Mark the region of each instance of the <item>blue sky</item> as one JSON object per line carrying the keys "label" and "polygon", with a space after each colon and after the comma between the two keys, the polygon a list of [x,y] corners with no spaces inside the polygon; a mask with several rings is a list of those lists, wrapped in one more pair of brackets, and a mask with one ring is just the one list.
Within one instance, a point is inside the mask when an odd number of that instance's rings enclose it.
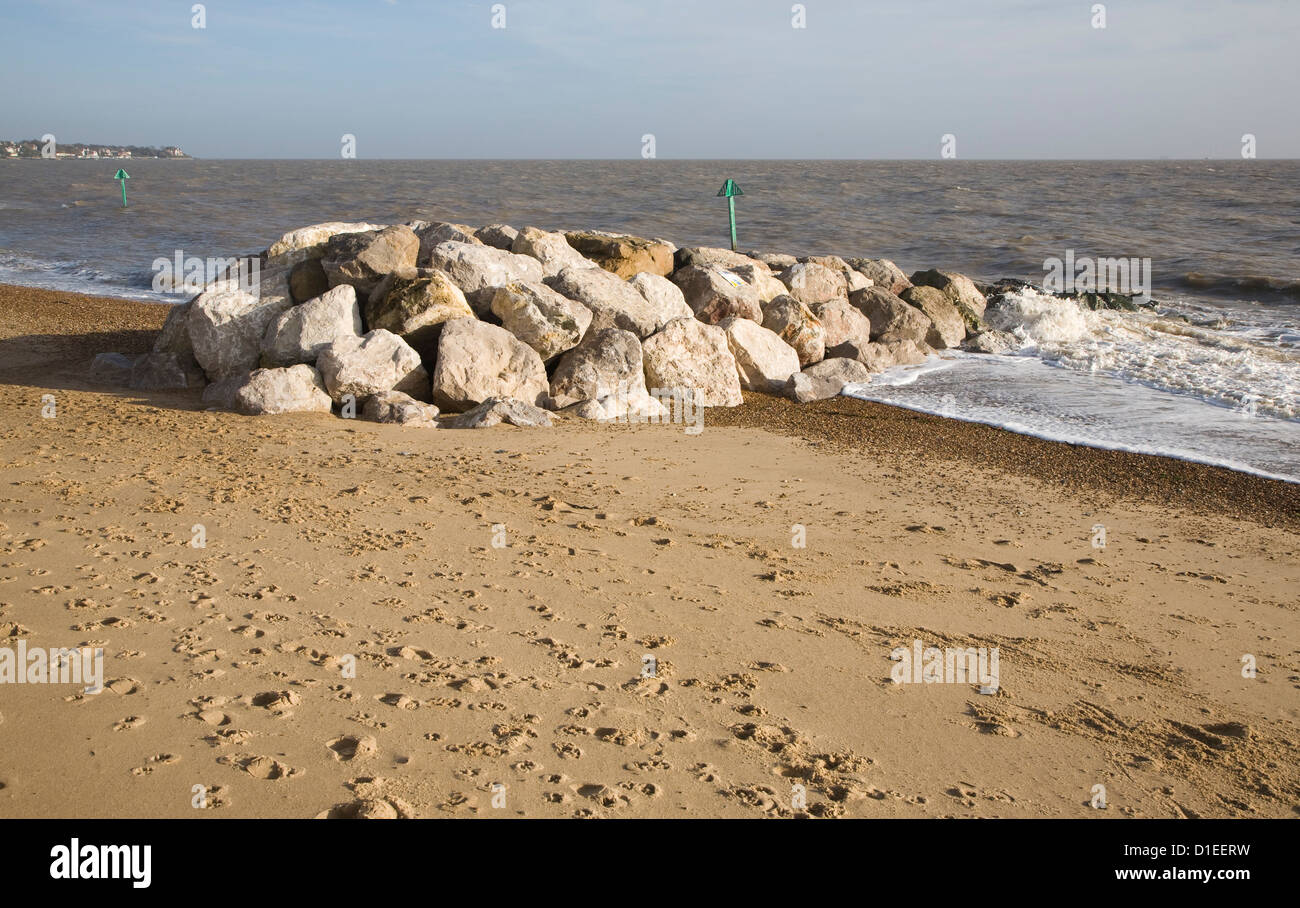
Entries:
{"label": "blue sky", "polygon": [[1300,0],[1110,0],[1104,29],[1093,28],[1093,0],[805,0],[806,28],[795,29],[789,0],[504,0],[506,28],[493,29],[491,0],[207,1],[205,29],[192,28],[192,0],[115,3],[102,0],[6,1],[0,8],[0,55],[6,71],[0,105],[0,137],[178,145],[201,157],[338,158],[342,134],[354,134],[359,158],[636,158],[649,132],[659,158],[938,158],[943,134],[953,134],[958,158],[1076,158],[1239,157],[1242,134],[1255,134],[1260,158],[1300,157],[1300,54]]}

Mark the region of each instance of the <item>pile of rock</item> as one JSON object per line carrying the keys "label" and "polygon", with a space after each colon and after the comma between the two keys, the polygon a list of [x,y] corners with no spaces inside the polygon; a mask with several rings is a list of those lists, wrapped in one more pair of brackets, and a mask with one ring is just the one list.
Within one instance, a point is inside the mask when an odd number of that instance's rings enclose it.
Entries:
{"label": "pile of rock", "polygon": [[549,410],[602,420],[657,412],[661,391],[690,394],[697,406],[736,406],[744,389],[782,394],[801,402],[829,397],[892,366],[920,362],[934,350],[963,345],[995,351],[1000,340],[983,327],[986,298],[968,277],[947,271],[923,271],[908,277],[890,260],[735,252],[594,231],[561,233],[496,224],[477,229],[461,224],[414,222],[397,226],[333,222],[292,230],[259,257],[256,287],[227,274],[170,313],[152,351],[134,358],[108,352],[95,358],[91,372],[96,381],[145,389],[203,387],[207,405],[252,414],[317,411],[418,426],[550,425]]}

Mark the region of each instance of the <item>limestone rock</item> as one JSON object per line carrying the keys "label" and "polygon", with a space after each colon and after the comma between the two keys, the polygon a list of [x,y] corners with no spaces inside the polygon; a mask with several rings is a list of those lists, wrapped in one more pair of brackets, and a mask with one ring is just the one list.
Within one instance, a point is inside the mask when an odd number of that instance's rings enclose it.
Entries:
{"label": "limestone rock", "polygon": [[270,415],[294,412],[331,412],[331,400],[324,387],[320,374],[310,365],[298,364],[285,368],[260,369],[253,371],[233,395],[232,408],[247,415]]}
{"label": "limestone rock", "polygon": [[761,303],[766,303],[777,296],[787,294],[787,287],[766,268],[753,264],[747,264],[728,269],[734,274],[756,289]]}
{"label": "limestone rock", "polygon": [[754,264],[765,267],[762,263],[743,254],[719,247],[682,247],[677,250],[674,256],[674,268],[679,269],[693,265],[717,265],[724,268],[731,268]]}
{"label": "limestone rock", "polygon": [[796,263],[780,273],[779,278],[789,290],[789,296],[806,306],[848,296],[847,282],[843,272],[832,269],[821,263],[809,261]]}
{"label": "limestone rock", "polygon": [[901,299],[923,312],[933,322],[925,338],[925,342],[937,349],[954,348],[960,345],[966,334],[966,323],[955,302],[944,292],[932,287],[924,286],[914,286],[903,291]]}
{"label": "limestone rock", "polygon": [[906,338],[923,343],[934,325],[924,312],[879,286],[852,293],[848,301],[870,320],[872,339]]}
{"label": "limestone rock", "polygon": [[281,238],[271,245],[266,254],[268,263],[278,262],[292,264],[311,258],[320,258],[326,243],[332,238],[342,234],[378,231],[384,229],[384,225],[349,222],[325,222],[299,228],[284,234]]}
{"label": "limestone rock", "polygon": [[426,428],[437,428],[438,408],[434,405],[421,402],[402,392],[391,390],[372,395],[365,399],[361,414],[363,419],[380,423],[389,423]]}
{"label": "limestone rock", "polygon": [[646,393],[643,363],[642,344],[635,333],[614,327],[588,331],[582,342],[562,356],[551,378],[550,393],[556,407],[563,407],[585,400],[597,400],[618,394],[633,396]]}
{"label": "limestone rock", "polygon": [[808,366],[823,359],[825,354],[825,329],[809,308],[786,294],[771,300],[762,310],[762,326],[776,333],[797,352],[801,366]]}
{"label": "limestone rock", "polygon": [[581,303],[566,297],[540,282],[512,282],[496,290],[490,309],[501,321],[503,327],[536,351],[543,360],[548,360],[576,346],[588,329],[593,319],[592,311]]}
{"label": "limestone rock", "polygon": [[92,361],[89,373],[90,380],[95,384],[102,387],[124,387],[130,383],[132,368],[138,356],[129,356],[116,352],[104,352],[96,355]]}
{"label": "limestone rock", "polygon": [[341,284],[351,284],[362,298],[366,297],[386,274],[415,266],[420,243],[414,232],[403,224],[374,232],[339,234],[328,241],[321,259],[321,264],[332,288]]}
{"label": "limestone rock", "polygon": [[418,399],[428,399],[428,377],[417,352],[397,335],[384,329],[375,329],[361,337],[347,336],[336,340],[322,350],[316,361],[329,396],[337,403],[350,394],[358,402],[369,396],[390,390],[402,391]]}
{"label": "limestone rock", "polygon": [[692,318],[680,318],[669,322],[663,329],[646,340],[642,345],[647,387],[654,389],[678,389],[693,395],[695,406],[739,406],[743,401],[736,362],[728,347],[725,330]]}
{"label": "limestone rock", "polygon": [[[846,299],[836,299],[825,303],[815,304],[809,308],[822,324],[825,334],[826,356],[835,356],[840,355],[832,352],[833,348],[848,341],[854,341],[865,344],[870,341],[872,325],[868,317]],[[907,306],[900,300],[900,304]]]}
{"label": "limestone rock", "polygon": [[261,344],[261,364],[265,367],[280,367],[303,363],[314,363],[322,350],[336,339],[347,336],[359,336],[362,332],[362,321],[354,287],[344,284],[300,305],[287,309],[268,325]]}
{"label": "limestone rock", "polygon": [[552,426],[552,419],[546,411],[525,402],[511,398],[490,397],[465,413],[445,419],[443,424],[447,428],[488,428],[504,422],[514,426],[527,428]]}
{"label": "limestone rock", "polygon": [[800,371],[798,353],[777,334],[749,319],[731,317],[724,320],[717,325],[725,331],[729,348],[735,359],[741,386],[748,390],[779,392],[792,374]]}
{"label": "limestone rock", "polygon": [[996,355],[1012,353],[1021,347],[1021,342],[1015,335],[1009,332],[989,329],[968,336],[962,345],[962,349],[972,352]]}
{"label": "limestone rock", "polygon": [[913,284],[892,260],[884,259],[852,258],[847,260],[852,268],[872,280],[874,286],[881,288],[895,294],[899,294]]}
{"label": "limestone rock", "polygon": [[476,230],[467,225],[444,222],[436,222],[427,225],[416,232],[420,242],[417,258],[421,260],[425,259],[432,248],[441,242],[450,241],[464,243],[472,245],[482,245],[482,240],[478,238]]}
{"label": "limestone rock", "polygon": [[639,237],[592,231],[575,231],[564,234],[569,245],[600,267],[626,280],[642,272],[666,277],[673,271],[673,250],[669,244]]}
{"label": "limestone rock", "polygon": [[734,272],[715,264],[682,266],[673,273],[672,280],[682,291],[686,302],[699,320],[715,325],[729,317],[741,317],[761,321],[762,309],[758,290]]}
{"label": "limestone rock", "polygon": [[268,326],[292,304],[290,299],[277,296],[263,298],[241,289],[212,289],[203,292],[191,302],[186,324],[195,359],[212,381],[249,371],[258,365],[261,353],[261,345]]}
{"label": "limestone rock", "polygon": [[516,254],[487,245],[476,245],[446,241],[436,245],[429,251],[427,260],[421,258],[420,265],[444,271],[463,292],[472,309],[479,318],[488,315],[493,297],[497,288],[513,281],[538,282],[544,277],[542,264],[532,256]]}
{"label": "limestone rock", "polygon": [[131,388],[143,390],[170,390],[202,387],[206,382],[202,371],[193,360],[185,359],[175,353],[150,352],[136,357],[132,364],[129,382]]}
{"label": "limestone rock", "polygon": [[786,386],[785,393],[796,401],[802,403],[834,397],[840,394],[846,384],[870,382],[870,374],[865,365],[850,359],[832,358],[821,361],[792,376]]}
{"label": "limestone rock", "polygon": [[564,234],[556,232],[547,232],[535,227],[524,227],[517,235],[511,247],[512,253],[532,256],[540,262],[547,277],[553,276],[567,268],[596,267],[594,263],[583,256],[569,244]]}
{"label": "limestone rock", "polygon": [[639,272],[627,280],[628,284],[639,292],[652,307],[656,314],[656,331],[673,318],[693,316],[693,312],[688,305],[680,288],[665,276],[647,272]]}
{"label": "limestone rock", "polygon": [[458,411],[469,409],[493,397],[514,398],[530,405],[543,404],[548,397],[549,387],[543,361],[535,350],[503,328],[473,319],[456,319],[445,324],[439,342],[432,382],[433,401],[445,410]]}
{"label": "limestone rock", "polygon": [[447,273],[433,268],[408,268],[386,276],[371,293],[365,305],[365,323],[371,329],[385,329],[403,338],[426,362],[432,362],[436,351],[438,337],[444,324],[452,319],[476,317],[465,296]]}
{"label": "limestone rock", "polygon": [[492,224],[478,229],[474,235],[482,243],[506,251],[510,250],[519,231],[511,226],[503,224]]}
{"label": "limestone rock", "polygon": [[918,286],[929,286],[941,290],[960,308],[964,307],[975,316],[976,321],[982,318],[987,306],[987,299],[976,287],[973,281],[965,275],[959,273],[939,270],[930,270],[915,272],[911,277],[911,282]]}
{"label": "limestone rock", "polygon": [[547,279],[546,283],[558,292],[587,306],[594,314],[589,331],[612,326],[633,332],[643,338],[653,333],[674,317],[677,310],[662,298],[649,299],[630,283],[603,269],[592,266],[580,268],[566,268],[552,278]]}

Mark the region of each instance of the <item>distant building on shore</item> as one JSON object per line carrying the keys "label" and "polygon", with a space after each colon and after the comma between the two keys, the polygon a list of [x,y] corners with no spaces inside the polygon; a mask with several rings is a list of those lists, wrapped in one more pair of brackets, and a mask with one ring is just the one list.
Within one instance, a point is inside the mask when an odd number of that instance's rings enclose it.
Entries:
{"label": "distant building on shore", "polygon": [[[77,143],[54,143],[52,157],[60,159],[72,159],[95,160],[103,158],[122,159],[155,158],[183,159],[189,157],[179,146],[166,146],[161,148],[150,146],[123,146]],[[49,153],[43,154],[48,144],[40,140],[0,140],[0,158],[35,158],[50,157]]]}

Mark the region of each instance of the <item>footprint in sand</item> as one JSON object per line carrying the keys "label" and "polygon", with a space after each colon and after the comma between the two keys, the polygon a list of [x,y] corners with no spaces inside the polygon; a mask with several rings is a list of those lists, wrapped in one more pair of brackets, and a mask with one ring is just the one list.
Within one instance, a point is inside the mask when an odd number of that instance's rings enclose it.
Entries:
{"label": "footprint in sand", "polygon": [[131,730],[139,727],[146,723],[146,718],[141,716],[128,716],[119,721],[112,726],[115,731],[120,731]]}
{"label": "footprint in sand", "polygon": [[374,755],[378,748],[376,739],[372,736],[365,736],[343,735],[328,742],[326,746],[331,750],[335,759],[342,762],[349,762],[355,759],[368,757]]}
{"label": "footprint in sand", "polygon": [[417,816],[415,810],[410,805],[398,798],[362,798],[343,804],[337,805],[317,815],[315,819],[413,819]]}
{"label": "footprint in sand", "polygon": [[302,770],[292,768],[272,758],[258,755],[233,755],[219,758],[217,762],[224,765],[231,765],[242,769],[255,778],[262,780],[277,780],[291,778],[302,774]]}
{"label": "footprint in sand", "polygon": [[179,762],[181,758],[176,755],[164,753],[150,757],[143,766],[138,767],[131,769],[131,774],[138,776],[147,775],[153,772],[156,767],[173,764]]}
{"label": "footprint in sand", "polygon": [[292,707],[300,704],[300,697],[293,691],[270,691],[254,695],[249,702],[255,707],[264,708],[272,712],[284,715],[289,713]]}

